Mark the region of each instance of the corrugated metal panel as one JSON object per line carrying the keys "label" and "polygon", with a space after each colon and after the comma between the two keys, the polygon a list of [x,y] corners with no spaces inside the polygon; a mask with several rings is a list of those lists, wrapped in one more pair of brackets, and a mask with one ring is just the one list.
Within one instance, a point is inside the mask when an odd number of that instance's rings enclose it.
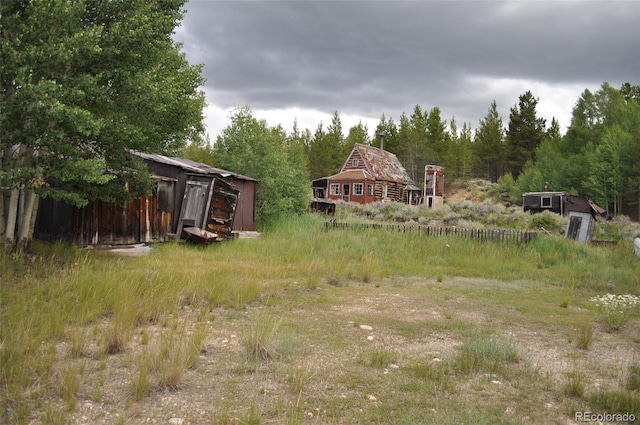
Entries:
{"label": "corrugated metal panel", "polygon": [[237,179],[252,181],[257,181],[257,180],[240,174],[210,166],[210,165],[197,162],[185,158],[171,157],[158,154],[150,154],[134,151],[132,153],[144,159],[178,167],[193,173],[206,174],[216,174],[225,177],[231,176]]}

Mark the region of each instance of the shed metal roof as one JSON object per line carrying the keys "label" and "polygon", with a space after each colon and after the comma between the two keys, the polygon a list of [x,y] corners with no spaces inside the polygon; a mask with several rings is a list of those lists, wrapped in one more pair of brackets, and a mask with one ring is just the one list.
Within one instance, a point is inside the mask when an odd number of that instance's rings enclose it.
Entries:
{"label": "shed metal roof", "polygon": [[210,166],[210,165],[190,160],[185,158],[173,157],[157,154],[151,154],[133,151],[133,154],[147,160],[175,166],[183,169],[189,172],[201,174],[216,174],[224,177],[228,177],[230,176],[240,180],[253,181],[257,181],[256,179],[236,173]]}

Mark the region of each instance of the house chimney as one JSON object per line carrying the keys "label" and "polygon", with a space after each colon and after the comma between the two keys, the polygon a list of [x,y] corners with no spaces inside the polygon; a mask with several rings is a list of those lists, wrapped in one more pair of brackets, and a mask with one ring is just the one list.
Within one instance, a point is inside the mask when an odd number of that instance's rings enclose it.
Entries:
{"label": "house chimney", "polygon": [[383,150],[384,150],[384,137],[386,136],[386,132],[383,130],[378,133],[378,135],[380,139],[380,149]]}

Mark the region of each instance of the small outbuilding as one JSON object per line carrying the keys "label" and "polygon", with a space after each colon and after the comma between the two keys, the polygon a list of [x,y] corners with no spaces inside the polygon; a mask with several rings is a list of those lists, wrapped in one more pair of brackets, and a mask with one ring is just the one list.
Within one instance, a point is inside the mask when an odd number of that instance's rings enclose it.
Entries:
{"label": "small outbuilding", "polygon": [[254,230],[255,192],[257,181],[252,178],[185,159],[161,155],[132,152],[146,161],[155,184],[151,195],[137,195],[129,202],[118,204],[94,201],[85,207],[79,208],[51,199],[41,199],[34,234],[35,238],[49,240],[64,238],[73,240],[80,245],[118,245],[170,240],[189,236],[183,229],[200,229],[218,240],[229,238],[234,230]]}
{"label": "small outbuilding", "polygon": [[528,192],[523,194],[523,208],[526,213],[528,211],[533,213],[549,211],[562,215],[568,215],[571,211],[591,214],[594,218],[598,216],[604,216],[607,212],[591,200],[577,196],[571,195],[565,192],[560,192],[545,191],[541,192]]}
{"label": "small outbuilding", "polygon": [[444,206],[444,168],[436,165],[425,165],[425,171],[423,201],[429,208],[436,208]]}
{"label": "small outbuilding", "polygon": [[[203,179],[208,180],[212,175],[224,179],[238,190],[238,200],[232,229],[240,231],[255,231],[255,200],[257,180],[240,174],[183,158],[136,152],[134,154],[144,159],[147,164],[152,175],[159,175],[175,179],[176,185],[174,196],[174,203],[180,206],[187,189],[187,182],[191,176],[208,176]],[[174,214],[173,226],[177,228],[179,219],[179,215]]]}

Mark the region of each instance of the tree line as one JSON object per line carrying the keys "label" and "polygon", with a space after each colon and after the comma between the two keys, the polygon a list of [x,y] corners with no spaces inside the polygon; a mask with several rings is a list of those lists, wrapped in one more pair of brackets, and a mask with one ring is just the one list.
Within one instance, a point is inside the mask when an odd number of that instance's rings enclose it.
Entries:
{"label": "tree line", "polygon": [[[295,122],[291,133],[287,134],[280,125],[270,128],[265,122],[254,118],[249,107],[239,108],[232,113],[231,124],[217,138],[213,147],[193,146],[187,149],[187,154],[258,178],[263,186],[262,196],[280,198],[282,191],[271,189],[272,180],[294,175],[305,182],[286,196],[304,198],[280,203],[284,205],[296,205],[303,209],[309,192],[302,189],[310,180],[337,174],[356,142],[379,147],[395,154],[417,184],[422,184],[424,165],[429,164],[444,166],[448,181],[480,178],[500,183],[518,203],[522,193],[547,188],[590,198],[613,214],[623,213],[640,219],[640,87],[625,83],[619,90],[604,82],[598,92],[584,91],[573,108],[571,123],[563,136],[555,117],[548,126],[546,120],[537,116],[538,99],[529,91],[519,96],[518,103],[511,107],[508,122],[505,127],[494,100],[475,130],[465,121],[460,129],[454,118],[447,122],[442,119],[440,110],[437,106],[427,111],[417,104],[410,115],[403,113],[397,123],[383,114],[371,137],[366,125],[359,123],[344,133],[339,113],[335,112],[329,125],[319,124],[313,133],[307,129],[300,131]],[[278,139],[270,142],[280,154],[289,152],[292,159],[284,162],[271,161],[258,171],[255,164],[266,162],[269,154],[258,148],[267,137]],[[238,123],[251,121],[255,130],[250,133]],[[265,208],[276,200],[263,199]]]}
{"label": "tree line", "polygon": [[57,0],[40,1],[4,0],[0,3],[0,246],[26,245],[31,236],[40,197],[49,197],[81,207],[94,200],[122,203],[141,193],[150,194],[152,183],[146,166],[131,151],[183,156],[259,179],[256,204],[259,221],[266,225],[281,216],[306,211],[312,179],[336,174],[356,142],[380,147],[396,154],[415,182],[420,185],[424,164],[445,166],[448,179],[486,178],[514,191],[541,190],[544,185],[594,199],[612,213],[629,213],[640,207],[640,87],[626,83],[619,90],[606,83],[595,93],[585,90],[575,105],[569,130],[562,136],[554,119],[549,125],[535,113],[538,99],[528,90],[511,109],[506,128],[493,101],[475,131],[465,121],[460,128],[454,119],[444,121],[438,106],[427,111],[417,104],[410,115],[401,114],[398,124],[383,114],[371,137],[367,126],[360,123],[345,132],[337,110],[328,124],[320,123],[313,132],[294,125],[290,132],[255,118],[249,107],[235,109],[229,123],[212,145],[203,135],[204,82],[201,65],[190,65],[172,35],[184,16],[184,0],[147,1]]}

